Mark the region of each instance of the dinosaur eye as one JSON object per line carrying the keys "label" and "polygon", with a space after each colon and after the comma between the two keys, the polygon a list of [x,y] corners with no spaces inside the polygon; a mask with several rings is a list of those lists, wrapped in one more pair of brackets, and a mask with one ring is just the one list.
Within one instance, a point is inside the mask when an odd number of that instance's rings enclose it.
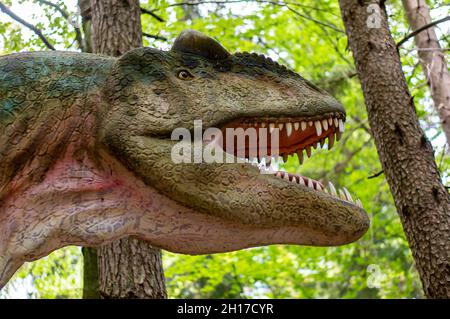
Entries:
{"label": "dinosaur eye", "polygon": [[189,71],[185,70],[182,70],[178,72],[178,78],[182,79],[183,80],[188,80],[193,78],[193,76]]}

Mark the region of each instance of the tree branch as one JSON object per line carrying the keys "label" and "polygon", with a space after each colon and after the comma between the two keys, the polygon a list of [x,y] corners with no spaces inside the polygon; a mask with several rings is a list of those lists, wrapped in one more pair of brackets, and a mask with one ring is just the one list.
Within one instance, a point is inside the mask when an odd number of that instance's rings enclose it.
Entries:
{"label": "tree branch", "polygon": [[155,10],[149,10],[141,7],[140,9],[142,14],[148,14],[160,22],[165,22],[165,20],[161,18],[161,17],[157,15],[153,12]]}
{"label": "tree branch", "polygon": [[27,22],[18,16],[9,9],[6,5],[1,2],[0,3],[0,10],[4,13],[34,32],[43,42],[50,50],[56,50],[53,46],[42,33],[41,30],[40,30],[33,25]]}
{"label": "tree branch", "polygon": [[49,6],[53,8],[61,14],[74,28],[76,41],[78,44],[79,49],[84,52],[83,37],[80,28],[70,23],[69,19],[70,17],[68,13],[62,8],[60,6],[49,1],[43,0],[35,0],[39,3]]}
{"label": "tree branch", "polygon": [[329,23],[326,23],[319,20],[315,19],[308,15],[303,14],[292,8],[288,5],[282,5],[280,6],[284,6],[289,10],[295,14],[303,18],[311,21],[317,24],[333,29],[333,30],[343,34],[345,34],[345,32],[344,31]]}
{"label": "tree branch", "polygon": [[419,33],[423,31],[440,23],[450,20],[450,16],[448,16],[443,18],[429,23],[412,32],[406,36],[396,44],[397,48],[398,48],[407,41]]}
{"label": "tree branch", "polygon": [[162,36],[150,34],[142,32],[142,35],[146,37],[155,39],[165,41],[169,40],[168,39]]}
{"label": "tree branch", "polygon": [[61,8],[61,7],[56,4],[53,3],[49,1],[43,0],[35,0],[35,1],[48,6],[53,7],[56,11],[60,12],[63,17],[67,19],[68,19],[68,15],[66,11]]}
{"label": "tree branch", "polygon": [[372,175],[367,177],[367,179],[372,179],[377,177],[383,174],[384,172],[384,170],[382,170]]}
{"label": "tree branch", "polygon": [[219,1],[203,0],[205,1],[189,2],[182,2],[171,4],[166,7],[185,6],[191,6],[205,4],[229,4],[246,2],[248,3],[252,2],[261,3],[271,4],[275,6],[284,7],[286,8],[298,16],[304,19],[311,21],[315,23],[332,29],[337,32],[345,34],[345,32],[337,27],[330,23],[323,22],[305,14],[303,14],[292,8],[293,6],[302,7],[313,9],[319,11],[327,11],[325,10],[311,6],[306,6],[298,3],[292,2],[282,2],[271,0],[237,0]]}
{"label": "tree branch", "polygon": [[340,17],[339,16],[329,11],[329,10],[314,6],[305,5],[297,2],[285,1],[281,2],[273,0],[214,0],[200,0],[196,2],[182,2],[171,4],[166,7],[182,6],[186,5],[187,6],[191,6],[205,4],[229,4],[246,2],[248,3],[252,2],[265,3],[281,6],[290,5],[314,10],[328,13],[336,17]]}

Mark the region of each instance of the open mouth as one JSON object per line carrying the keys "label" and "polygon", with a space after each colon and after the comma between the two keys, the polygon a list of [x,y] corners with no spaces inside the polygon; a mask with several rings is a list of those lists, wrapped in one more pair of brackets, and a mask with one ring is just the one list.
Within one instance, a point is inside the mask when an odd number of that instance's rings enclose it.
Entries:
{"label": "open mouth", "polygon": [[[296,154],[300,165],[303,163],[305,156],[311,157],[312,151],[320,147],[330,150],[337,140],[339,141],[344,130],[345,114],[338,112],[334,112],[312,117],[290,118],[286,117],[268,118],[255,117],[235,120],[224,125],[220,128],[224,137],[228,128],[234,130],[234,143],[227,143],[230,139],[224,138],[222,148],[229,154],[239,157],[243,157],[248,164],[258,167],[261,173],[269,175],[269,178],[279,178],[298,185],[327,193],[336,198],[350,203],[362,208],[362,202],[358,199],[354,200],[350,193],[345,187],[337,190],[331,181],[327,186],[318,181],[311,178],[278,170],[280,158],[285,162],[292,156]],[[278,137],[276,147],[272,147],[274,143],[272,137],[276,133]],[[257,142],[249,136],[252,128]],[[239,143],[239,139],[244,142]]]}

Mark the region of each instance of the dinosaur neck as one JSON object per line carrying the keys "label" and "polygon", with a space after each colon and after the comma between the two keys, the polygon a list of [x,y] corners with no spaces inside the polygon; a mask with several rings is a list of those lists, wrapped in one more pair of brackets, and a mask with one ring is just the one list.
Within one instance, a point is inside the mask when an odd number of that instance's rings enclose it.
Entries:
{"label": "dinosaur neck", "polygon": [[[92,93],[93,96],[87,96],[81,97],[69,107],[62,104],[53,104],[36,112],[35,116],[23,124],[23,118],[17,118],[11,126],[6,128],[3,137],[6,141],[2,143],[0,173],[0,204],[9,197],[17,193],[22,193],[32,186],[40,184],[48,173],[60,161],[63,156],[72,156],[74,160],[84,157],[96,158],[92,151],[96,143],[97,127],[96,109],[98,104],[98,93]],[[21,124],[26,128],[24,132],[16,128]]]}

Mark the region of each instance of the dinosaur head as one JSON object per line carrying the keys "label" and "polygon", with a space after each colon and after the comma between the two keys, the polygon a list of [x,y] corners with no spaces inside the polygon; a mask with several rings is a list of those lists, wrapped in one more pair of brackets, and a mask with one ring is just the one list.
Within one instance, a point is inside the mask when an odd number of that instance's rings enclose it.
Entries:
{"label": "dinosaur head", "polygon": [[[311,150],[328,141],[328,149],[341,136],[346,115],[342,105],[331,96],[294,72],[261,55],[243,53],[229,54],[218,42],[195,31],[183,31],[168,52],[144,48],[129,52],[117,61],[107,88],[110,103],[103,116],[102,134],[105,145],[128,169],[146,184],[183,207],[189,208],[195,217],[182,213],[169,217],[179,219],[185,227],[176,228],[152,241],[156,245],[173,251],[192,254],[229,251],[253,246],[282,243],[321,246],[331,246],[349,243],[361,237],[368,228],[369,220],[359,201],[355,202],[346,189],[337,193],[332,184],[328,188],[317,181],[303,176],[274,171],[264,175],[257,167],[243,161],[236,163],[207,162],[195,159],[196,134],[215,127],[224,134],[218,144],[230,154],[247,158],[254,157],[261,161],[264,155],[286,157],[296,154],[302,163],[304,156],[311,156]],[[233,146],[226,137],[226,129],[237,129],[236,137],[250,128],[267,131],[266,140],[271,141],[272,134],[279,134],[278,147],[263,154],[246,138],[244,144]],[[173,159],[174,150],[179,142],[172,139],[185,131],[184,150],[192,150],[181,164]],[[201,121],[203,130],[196,131],[194,120]],[[217,142],[217,134],[209,137]],[[262,141],[257,137],[256,145]]]}
{"label": "dinosaur head", "polygon": [[[269,244],[295,244],[319,246],[333,246],[349,243],[361,237],[368,230],[369,220],[359,201],[355,202],[346,190],[337,193],[331,183],[329,188],[308,177],[260,169],[235,157],[265,161],[270,157],[287,157],[297,154],[300,162],[319,144],[331,148],[343,131],[345,111],[335,99],[297,74],[263,56],[245,53],[229,54],[218,42],[195,31],[187,31],[180,34],[170,51],[141,48],[130,51],[118,59],[75,53],[30,53],[7,56],[0,59],[0,72],[4,75],[0,85],[0,230],[0,289],[24,261],[33,261],[65,245],[98,246],[128,235],[140,237],[155,246],[175,252],[191,254],[223,252]],[[222,149],[226,151],[222,158],[214,156]],[[201,121],[202,130],[195,125]]]}

